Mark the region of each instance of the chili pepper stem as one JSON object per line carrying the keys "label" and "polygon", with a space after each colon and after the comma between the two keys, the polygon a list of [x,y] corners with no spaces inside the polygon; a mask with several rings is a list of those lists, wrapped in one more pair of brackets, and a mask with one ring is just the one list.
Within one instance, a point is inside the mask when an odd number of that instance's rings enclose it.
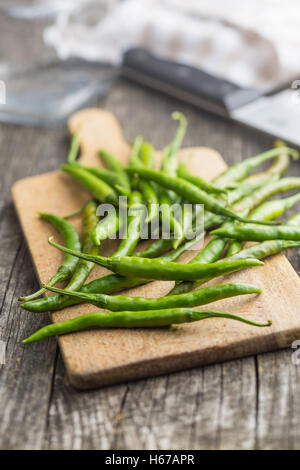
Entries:
{"label": "chili pepper stem", "polygon": [[68,163],[72,163],[75,162],[80,148],[80,142],[78,132],[77,132],[75,133],[74,133],[71,139],[71,142],[69,152],[67,156],[67,161]]}
{"label": "chili pepper stem", "polygon": [[81,207],[72,213],[65,215],[67,216],[62,217],[66,220],[74,217],[77,216],[82,213],[87,205],[88,204],[92,201],[94,200],[92,199],[90,199],[84,203]]}
{"label": "chili pepper stem", "polygon": [[[67,271],[61,271],[57,273],[51,278],[51,279],[48,284],[48,286],[52,286],[67,279],[67,278],[69,274]],[[31,295],[25,296],[26,297],[21,296],[17,299],[20,301],[29,301],[34,299],[40,296],[45,293],[47,289],[43,286],[41,286],[43,287]]]}
{"label": "chili pepper stem", "polygon": [[77,252],[76,255],[73,252],[73,250],[71,250],[58,244],[53,241],[53,236],[50,236],[48,240],[49,244],[63,252],[71,254],[74,256],[77,256],[77,254],[79,258],[86,259],[86,260],[94,262],[96,257],[100,262],[101,259],[101,266],[105,267],[109,269],[110,267],[109,262],[109,258],[108,258],[101,256],[97,256],[97,257],[85,253]]}
{"label": "chili pepper stem", "polygon": [[30,295],[26,296],[20,296],[18,297],[18,301],[30,301],[36,298],[41,296],[42,294],[46,292],[46,289],[43,287],[34,293]]}

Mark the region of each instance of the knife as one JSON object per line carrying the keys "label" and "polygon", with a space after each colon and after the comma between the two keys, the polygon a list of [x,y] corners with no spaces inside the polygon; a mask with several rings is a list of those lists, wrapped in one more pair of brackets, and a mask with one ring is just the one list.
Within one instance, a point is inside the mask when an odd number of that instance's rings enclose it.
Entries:
{"label": "knife", "polygon": [[266,96],[251,88],[244,88],[228,81],[214,76],[195,67],[161,59],[151,54],[146,49],[136,48],[124,52],[122,74],[127,78],[175,97],[199,107],[270,135],[284,140],[294,145],[300,146],[300,100],[295,89],[288,88]]}

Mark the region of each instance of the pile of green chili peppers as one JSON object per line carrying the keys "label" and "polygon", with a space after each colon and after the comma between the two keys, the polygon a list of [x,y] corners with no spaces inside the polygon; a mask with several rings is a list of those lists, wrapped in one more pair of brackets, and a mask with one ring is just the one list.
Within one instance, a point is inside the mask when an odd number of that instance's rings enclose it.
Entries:
{"label": "pile of green chili peppers", "polygon": [[[300,178],[283,176],[289,166],[290,156],[298,158],[297,152],[276,141],[274,148],[256,156],[242,160],[229,168],[210,182],[190,172],[187,161],[177,157],[188,126],[184,114],[176,112],[171,116],[178,121],[178,128],[172,141],[163,149],[160,170],[155,169],[155,148],[139,135],[133,142],[127,168],[117,158],[102,148],[97,151],[103,165],[96,167],[85,166],[76,161],[80,148],[79,134],[73,135],[66,163],[60,168],[87,190],[91,198],[77,211],[62,218],[54,214],[40,213],[39,217],[59,231],[65,245],[56,244],[51,236],[48,243],[65,254],[63,262],[52,278],[35,293],[19,299],[25,302],[20,306],[25,310],[37,313],[59,310],[85,301],[106,310],[75,317],[71,320],[50,324],[23,340],[24,345],[54,335],[60,335],[92,328],[125,328],[164,327],[216,317],[228,318],[259,327],[269,326],[271,322],[260,323],[235,314],[195,308],[218,300],[241,295],[259,295],[261,287],[245,283],[230,283],[214,286],[200,287],[209,280],[246,268],[264,265],[261,260],[289,248],[300,246],[300,212],[284,223],[275,220],[300,201],[300,192],[281,199],[267,200],[272,196],[300,189]],[[126,289],[148,283],[154,280],[171,280],[176,282],[167,296],[157,298],[131,297],[127,295],[111,295]],[[122,233],[119,244],[112,256],[106,257],[99,254],[102,242]],[[210,232],[211,237],[204,247],[186,264],[177,262],[181,255],[194,247]],[[106,268],[112,273],[91,281],[87,280],[96,264]],[[146,248],[139,248],[145,229],[150,226],[156,238],[150,240]],[[68,219],[82,213],[82,235],[81,238]],[[103,217],[99,217],[99,204],[112,204],[115,209]],[[196,222],[200,204],[203,209],[204,227],[198,227]],[[257,167],[270,161],[269,167],[259,173],[252,173]],[[54,286],[63,281],[68,283],[63,290]],[[52,291],[54,295],[41,297],[47,290]],[[179,218],[174,206],[182,208]],[[244,246],[247,241],[257,242],[249,246]]]}

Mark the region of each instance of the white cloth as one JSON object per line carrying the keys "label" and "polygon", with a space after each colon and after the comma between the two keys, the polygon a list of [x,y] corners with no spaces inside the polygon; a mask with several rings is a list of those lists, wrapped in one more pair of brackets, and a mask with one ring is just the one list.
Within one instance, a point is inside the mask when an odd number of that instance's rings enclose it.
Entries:
{"label": "white cloth", "polygon": [[130,48],[137,46],[145,47],[160,57],[192,65],[241,85],[267,90],[279,82],[295,77],[300,67],[300,8],[298,0],[246,0],[242,2],[238,0],[185,0],[128,0],[120,2],[116,0],[78,0],[73,12],[63,12],[58,15],[55,24],[46,29],[44,37],[47,44],[55,47],[60,58],[79,57],[94,61],[106,61],[117,65],[121,63],[123,52]]}

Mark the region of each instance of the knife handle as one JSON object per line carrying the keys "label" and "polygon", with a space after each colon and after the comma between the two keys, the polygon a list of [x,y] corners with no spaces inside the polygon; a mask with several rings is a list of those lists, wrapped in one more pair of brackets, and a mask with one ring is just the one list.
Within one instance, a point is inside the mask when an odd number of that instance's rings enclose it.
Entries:
{"label": "knife handle", "polygon": [[124,55],[123,60],[123,75],[127,78],[131,79],[137,82],[189,102],[195,105],[221,115],[230,116],[231,111],[258,98],[259,94],[255,89],[243,88],[226,80],[213,76],[206,72],[194,67],[158,58],[151,54],[147,50],[140,48],[129,49]]}

